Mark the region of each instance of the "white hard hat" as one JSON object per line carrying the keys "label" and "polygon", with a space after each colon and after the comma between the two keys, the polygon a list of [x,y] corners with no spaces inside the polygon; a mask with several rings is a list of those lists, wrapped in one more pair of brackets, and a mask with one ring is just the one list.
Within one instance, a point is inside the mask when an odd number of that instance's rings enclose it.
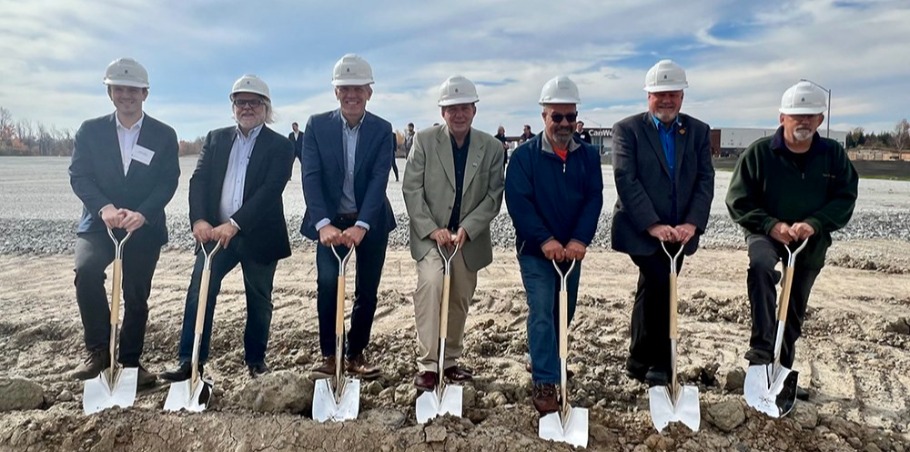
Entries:
{"label": "white hard hat", "polygon": [[577,104],[581,102],[578,89],[575,83],[566,76],[558,76],[545,83],[542,89],[539,104],[543,105],[548,104]]}
{"label": "white hard hat", "polygon": [[105,77],[102,82],[106,85],[113,85],[134,87],[141,88],[149,88],[148,74],[145,68],[135,60],[131,58],[120,58],[110,63],[105,72]]}
{"label": "white hard hat", "polygon": [[649,69],[645,78],[645,85],[644,90],[648,92],[656,92],[677,91],[682,90],[688,87],[685,70],[680,66],[669,59],[661,60]]}
{"label": "white hard hat", "polygon": [[332,86],[348,86],[352,85],[357,86],[372,84],[374,83],[371,66],[361,57],[355,54],[345,54],[335,65],[333,71]]}
{"label": "white hard hat", "polygon": [[460,75],[455,75],[444,81],[440,87],[440,93],[438,103],[439,106],[448,106],[452,105],[474,103],[479,101],[475,85],[468,79]]}
{"label": "white hard hat", "polygon": [[233,94],[245,92],[261,95],[270,101],[269,88],[265,82],[255,75],[247,74],[241,77],[234,83],[229,97],[233,98]]}
{"label": "white hard hat", "polygon": [[825,112],[827,107],[826,94],[822,89],[807,81],[801,81],[786,90],[783,95],[781,100],[780,113],[791,115],[805,115],[820,114]]}

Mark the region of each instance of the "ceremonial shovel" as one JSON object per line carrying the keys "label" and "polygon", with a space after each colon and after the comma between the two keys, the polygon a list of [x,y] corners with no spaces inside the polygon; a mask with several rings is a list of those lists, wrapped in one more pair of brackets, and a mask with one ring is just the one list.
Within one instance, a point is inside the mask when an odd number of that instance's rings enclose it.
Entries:
{"label": "ceremonial shovel", "polygon": [[791,251],[789,246],[785,245],[788,255],[787,263],[784,268],[784,276],[782,289],[778,304],[778,324],[776,333],[773,362],[765,365],[752,365],[748,367],[744,383],[744,395],[748,405],[772,417],[777,418],[787,415],[795,406],[798,372],[780,365],[780,357],[792,285],[796,257],[805,247],[809,240],[805,240],[795,251]]}
{"label": "ceremonial shovel", "polygon": [[560,387],[561,391],[561,410],[541,417],[539,421],[539,438],[568,443],[577,447],[586,447],[588,439],[588,409],[571,407],[568,401],[567,378],[568,340],[568,302],[567,279],[577,263],[574,259],[568,269],[564,273],[555,261],[552,261],[553,265],[560,277],[559,308],[559,351],[561,371]]}
{"label": "ceremonial shovel", "polygon": [[200,412],[204,410],[210,400],[214,383],[211,378],[201,377],[198,372],[199,364],[199,354],[204,326],[204,322],[210,281],[212,260],[214,256],[220,249],[220,242],[217,242],[210,252],[206,250],[205,244],[200,245],[201,251],[205,257],[204,265],[201,277],[197,305],[193,348],[191,362],[191,379],[171,383],[165,403],[164,409],[168,411],[177,411],[184,409],[194,412]]}
{"label": "ceremonial shovel", "polygon": [[332,251],[339,263],[338,287],[337,291],[335,332],[336,336],[334,389],[332,385],[332,378],[318,379],[315,384],[312,412],[314,421],[323,422],[331,420],[335,422],[356,419],[359,411],[360,385],[360,379],[346,378],[343,373],[344,314],[345,300],[345,271],[348,260],[353,253],[353,249],[349,249],[343,259],[337,252],[333,244]]}
{"label": "ceremonial shovel", "polygon": [[119,366],[116,360],[116,353],[118,341],[119,310],[120,306],[122,286],[122,259],[123,247],[132,234],[128,232],[121,241],[116,238],[112,230],[108,228],[108,234],[115,245],[115,254],[113,264],[113,271],[112,292],[110,310],[110,340],[109,344],[110,362],[110,367],[101,371],[97,377],[85,381],[83,396],[83,406],[85,414],[91,414],[113,406],[128,407],[133,405],[136,396],[138,375],[138,367],[127,368]]}
{"label": "ceremonial shovel", "polygon": [[666,428],[670,422],[681,422],[687,426],[694,432],[699,431],[700,419],[700,407],[698,397],[698,387],[690,385],[682,386],[677,382],[677,346],[679,337],[678,328],[678,322],[677,261],[684,248],[681,243],[678,251],[672,256],[661,240],[661,247],[670,259],[670,321],[669,332],[671,352],[671,370],[669,386],[658,385],[650,387],[649,394],[650,414],[655,427],[659,432]]}
{"label": "ceremonial shovel", "polygon": [[416,402],[416,416],[418,423],[426,423],[429,419],[446,414],[450,414],[458,417],[462,416],[462,387],[458,385],[446,385],[443,378],[444,368],[445,345],[447,336],[447,328],[451,278],[451,262],[458,251],[457,243],[452,253],[448,255],[437,243],[437,248],[444,262],[444,270],[443,289],[440,312],[438,334],[438,354],[437,369],[438,383],[435,391],[426,391],[419,396]]}

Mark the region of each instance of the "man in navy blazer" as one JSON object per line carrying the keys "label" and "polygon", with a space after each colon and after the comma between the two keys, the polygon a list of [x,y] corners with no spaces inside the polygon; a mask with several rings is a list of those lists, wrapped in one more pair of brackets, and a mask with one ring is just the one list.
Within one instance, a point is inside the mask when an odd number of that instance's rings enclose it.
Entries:
{"label": "man in navy blazer", "polygon": [[[645,80],[649,111],[623,119],[613,126],[613,160],[615,183],[618,195],[612,218],[611,243],[613,249],[628,254],[640,270],[632,317],[630,354],[625,367],[628,376],[651,385],[667,385],[670,367],[669,310],[669,258],[661,248],[661,242],[665,242],[671,252],[683,246],[685,256],[696,252],[700,236],[706,229],[714,192],[714,174],[710,151],[709,126],[695,118],[679,113],[687,84],[685,71],[671,60],[661,60],[648,71]],[[677,270],[681,269],[682,261],[680,257]]]}
{"label": "man in navy blazer", "polygon": [[[282,195],[293,168],[293,146],[286,138],[264,125],[272,122],[272,109],[268,86],[255,75],[244,75],[234,83],[230,96],[237,125],[209,131],[190,182],[189,199],[189,213],[193,236],[203,246],[212,246],[216,240],[223,248],[212,258],[211,273],[199,359],[200,365],[208,360],[215,304],[224,277],[239,264],[242,269],[246,299],[247,317],[244,334],[244,360],[252,377],[257,377],[269,371],[265,361],[272,311],[272,293],[274,276],[278,260],[291,256],[287,227],[284,217]],[[206,256],[197,249],[197,257],[186,299],[181,339],[178,352],[179,367],[161,374],[162,379],[174,382],[190,378],[195,325],[201,276]]]}
{"label": "man in navy blazer", "polygon": [[72,189],[84,205],[82,217],[78,226],[75,250],[75,276],[76,296],[84,329],[84,338],[89,357],[73,373],[73,377],[84,380],[93,378],[111,364],[108,349],[111,331],[109,305],[104,286],[105,270],[114,259],[115,249],[106,229],[123,230],[133,235],[123,247],[122,282],[124,306],[118,361],[125,367],[138,367],[138,386],[154,385],[155,377],[140,365],[148,314],[148,301],[152,278],[162,246],[169,240],[164,209],[176,191],[179,175],[178,146],[175,129],[145,114],[142,107],[149,88],[147,70],[134,60],[122,57],[108,65],[104,82],[116,110],[114,114],[84,121],[77,133],[69,172]]}
{"label": "man in navy blazer", "polygon": [[292,122],[292,132],[288,134],[288,138],[294,145],[294,155],[296,159],[300,160],[301,158],[303,143],[303,133],[299,130],[299,126],[297,122]]}
{"label": "man in navy blazer", "polygon": [[337,62],[333,71],[334,92],[340,104],[340,109],[311,116],[305,129],[302,159],[304,197],[307,206],[300,232],[307,238],[318,241],[316,261],[317,267],[317,301],[321,353],[324,360],[312,370],[312,378],[326,378],[334,375],[336,358],[334,325],[339,264],[330,247],[337,247],[340,256],[352,249],[357,253],[355,297],[345,354],[347,371],[365,378],[377,377],[382,370],[367,361],[363,353],[368,344],[377,301],[377,293],[385,257],[389,232],[395,228],[396,224],[386,192],[392,155],[392,128],[390,123],[366,110],[366,104],[372,94],[372,70],[364,58],[348,53]]}

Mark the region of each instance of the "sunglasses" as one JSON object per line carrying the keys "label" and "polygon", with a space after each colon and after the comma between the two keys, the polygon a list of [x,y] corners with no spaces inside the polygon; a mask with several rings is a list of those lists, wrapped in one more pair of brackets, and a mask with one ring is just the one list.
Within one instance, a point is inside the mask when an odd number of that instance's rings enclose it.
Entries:
{"label": "sunglasses", "polygon": [[232,103],[235,107],[242,108],[247,107],[256,108],[262,105],[264,105],[264,101],[260,99],[234,99]]}
{"label": "sunglasses", "polygon": [[564,115],[560,113],[550,113],[550,117],[553,122],[558,124],[562,122],[565,118],[569,123],[576,122],[578,116],[577,112],[574,113],[569,113]]}

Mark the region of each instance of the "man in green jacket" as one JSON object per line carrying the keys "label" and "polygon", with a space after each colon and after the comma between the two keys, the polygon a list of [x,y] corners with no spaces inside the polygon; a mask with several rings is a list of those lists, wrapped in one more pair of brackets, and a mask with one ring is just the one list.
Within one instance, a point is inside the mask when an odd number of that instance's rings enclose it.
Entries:
{"label": "man in green jacket", "polygon": [[[781,125],[773,136],[757,140],[743,153],[734,169],[726,201],[731,218],[745,229],[749,260],[747,287],[751,304],[753,320],[750,349],[744,356],[753,366],[772,363],[776,330],[776,286],[782,276],[775,268],[776,263],[787,256],[785,245],[793,247],[804,240],[808,240],[807,246],[797,257],[780,359],[781,365],[792,369],[795,351],[794,345],[800,334],[812,285],[824,265],[826,251],[831,243],[831,233],[845,226],[851,218],[857,196],[858,176],[843,147],[836,141],[820,137],[816,131],[823,121],[826,108],[826,93],[809,82],[799,82],[787,90],[782,97],[779,120]],[[796,396],[805,399],[808,393],[799,389]]]}

